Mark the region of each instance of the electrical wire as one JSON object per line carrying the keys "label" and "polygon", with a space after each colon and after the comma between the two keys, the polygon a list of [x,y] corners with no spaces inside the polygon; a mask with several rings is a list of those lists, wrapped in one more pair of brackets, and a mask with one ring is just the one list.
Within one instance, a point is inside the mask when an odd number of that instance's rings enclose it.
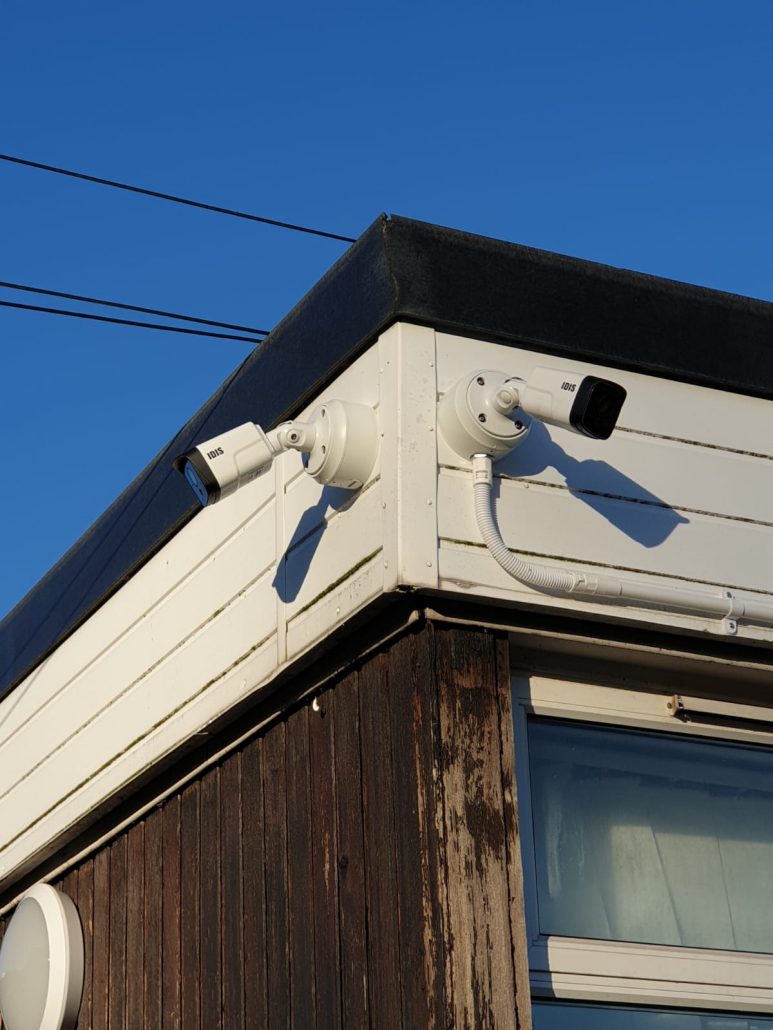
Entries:
{"label": "electrical wire", "polygon": [[197,317],[125,303],[96,298],[88,296],[40,288],[24,284],[0,281],[0,287],[12,290],[84,302],[91,304],[144,313],[199,324],[265,335],[269,331],[247,326]]}
{"label": "electrical wire", "polygon": [[170,326],[74,311],[0,300],[0,307],[11,308],[90,320],[184,334],[215,338],[236,340],[248,342],[254,345],[260,341],[253,337],[192,329],[180,326]]}
{"label": "electrical wire", "polygon": [[164,200],[174,203],[205,210],[308,234],[349,243],[356,242],[355,238],[265,217],[157,191],[83,173],[6,154],[0,154],[0,160],[10,163],[37,169]]}

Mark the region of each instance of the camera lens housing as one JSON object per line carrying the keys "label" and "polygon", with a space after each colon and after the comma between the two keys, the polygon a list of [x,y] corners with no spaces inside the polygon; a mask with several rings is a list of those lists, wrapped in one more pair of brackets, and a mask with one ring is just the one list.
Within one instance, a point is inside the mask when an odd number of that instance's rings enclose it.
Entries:
{"label": "camera lens housing", "polygon": [[594,439],[608,439],[614,429],[626,396],[626,390],[617,383],[592,376],[585,376],[579,384],[569,416],[570,425],[576,431]]}

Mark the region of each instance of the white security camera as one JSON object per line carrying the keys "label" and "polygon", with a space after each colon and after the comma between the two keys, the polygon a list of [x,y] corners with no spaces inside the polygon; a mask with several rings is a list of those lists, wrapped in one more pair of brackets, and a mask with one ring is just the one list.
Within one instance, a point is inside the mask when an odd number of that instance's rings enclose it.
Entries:
{"label": "white security camera", "polygon": [[595,439],[608,439],[614,429],[626,396],[626,390],[615,382],[593,376],[543,367],[534,370],[526,383],[519,383],[517,403],[530,415],[544,422],[574,431]]}
{"label": "white security camera", "polygon": [[256,478],[270,467],[274,457],[284,449],[280,442],[278,429],[266,434],[260,426],[248,422],[203,443],[175,460],[175,467],[183,474],[202,506],[212,504],[236,491],[242,486]]}
{"label": "white security camera", "polygon": [[372,409],[364,405],[333,400],[317,407],[307,422],[293,421],[284,423],[267,433],[259,425],[249,422],[200,444],[175,460],[174,465],[184,476],[202,506],[211,505],[233,493],[268,470],[277,454],[292,449],[304,452],[306,471],[320,483],[356,490],[364,484],[375,463],[378,447],[376,416]]}
{"label": "white security camera", "polygon": [[613,381],[552,368],[540,367],[535,369],[527,381],[495,370],[480,370],[463,377],[443,396],[438,409],[438,421],[444,438],[457,454],[470,460],[474,454],[486,454],[495,460],[508,453],[527,436],[532,418],[597,439],[608,439],[615,426],[627,392],[623,387]]}

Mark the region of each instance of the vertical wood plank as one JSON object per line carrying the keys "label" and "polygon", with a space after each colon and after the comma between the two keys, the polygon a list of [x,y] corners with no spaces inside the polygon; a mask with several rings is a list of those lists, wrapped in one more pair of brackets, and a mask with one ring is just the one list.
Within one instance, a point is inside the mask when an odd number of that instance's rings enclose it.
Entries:
{"label": "vertical wood plank", "polygon": [[245,1030],[244,999],[244,963],[243,932],[244,928],[242,850],[242,828],[241,753],[234,753],[223,763],[220,776],[221,798],[221,849],[223,924],[222,957],[223,979],[223,1024],[226,1030]]}
{"label": "vertical wood plank", "polygon": [[267,1028],[284,1028],[288,1027],[290,1014],[289,999],[289,968],[287,882],[287,828],[285,742],[285,724],[279,722],[269,730],[263,741],[263,775],[266,835],[265,845],[266,935],[267,959]]}
{"label": "vertical wood plank", "polygon": [[108,1009],[110,1030],[128,1030],[126,1020],[126,966],[127,870],[127,837],[123,835],[117,838],[110,847],[110,878],[109,887],[110,909]]}
{"label": "vertical wood plank", "polygon": [[111,850],[106,846],[96,853],[94,860],[94,879],[93,912],[94,929],[93,940],[92,1021],[93,1030],[107,1030],[109,1022],[108,1009],[109,976],[110,914],[110,878]]}
{"label": "vertical wood plank", "polygon": [[80,909],[79,878],[77,865],[71,869],[60,881],[51,885],[60,890],[70,898],[76,907],[81,921],[84,943],[84,983],[81,1001],[75,1028],[86,1026],[83,1020],[83,995],[86,991],[86,970],[85,965],[86,931]]}
{"label": "vertical wood plank", "polygon": [[83,861],[78,871],[78,909],[83,930],[84,946],[84,983],[77,1027],[81,1030],[90,1030],[92,1022],[94,931],[94,858],[90,857]]}
{"label": "vertical wood plank", "polygon": [[242,855],[243,877],[244,929],[243,941],[244,955],[245,1008],[247,1028],[267,1026],[266,963],[266,925],[264,872],[265,866],[264,812],[262,765],[262,740],[256,739],[247,744],[242,754]]}
{"label": "vertical wood plank", "polygon": [[368,976],[372,1025],[387,1030],[401,1025],[401,997],[395,841],[394,794],[392,774],[391,727],[386,714],[389,710],[389,688],[385,656],[377,655],[362,668],[359,675],[360,724],[363,806],[368,922]]}
{"label": "vertical wood plank", "polygon": [[221,906],[220,821],[220,768],[216,767],[207,772],[201,780],[200,796],[201,814],[200,934],[201,938],[201,1023],[206,1030],[216,1030],[222,1025]]}
{"label": "vertical wood plank", "polygon": [[78,871],[76,867],[69,870],[57,887],[70,898],[77,907],[78,905]]}
{"label": "vertical wood plank", "polygon": [[162,809],[156,808],[145,819],[144,840],[145,891],[144,896],[144,951],[145,957],[143,990],[144,1026],[149,1030],[162,1027],[161,1001],[162,997],[162,972],[163,914],[162,903],[163,881],[162,848]]}
{"label": "vertical wood plank", "polygon": [[144,918],[144,824],[140,822],[131,827],[126,834],[127,860],[126,883],[127,887],[126,946],[126,1023],[129,1028],[144,1026],[144,939],[145,935]]}
{"label": "vertical wood plank", "polygon": [[199,782],[195,781],[184,790],[181,800],[180,827],[181,849],[181,887],[180,891],[181,927],[181,1026],[186,1030],[197,1030],[201,1027],[199,943],[200,939],[200,899],[199,894],[200,872],[200,833]]}
{"label": "vertical wood plank", "polygon": [[516,1028],[515,993],[510,924],[510,907],[503,807],[500,732],[495,640],[491,634],[474,630],[441,628],[434,631],[439,700],[447,857],[449,935],[453,941],[465,941],[465,946],[452,949],[454,1027],[493,1028]]}
{"label": "vertical wood plank", "polygon": [[532,1030],[531,1000],[529,982],[528,943],[525,912],[524,885],[515,770],[515,748],[509,647],[506,635],[502,634],[496,638],[496,674],[500,730],[503,806],[507,860],[507,874],[510,899],[510,926],[515,983],[516,1009],[518,1030]]}
{"label": "vertical wood plank", "polygon": [[181,1030],[181,929],[180,925],[181,899],[180,866],[181,862],[180,795],[168,798],[162,809],[162,873],[163,877],[162,898],[163,937],[162,958],[162,1006],[164,1030]]}
{"label": "vertical wood plank", "polygon": [[252,1027],[455,1027],[531,1029],[507,641],[483,631],[427,628],[402,638],[319,697],[315,712],[307,705],[265,732],[64,877],[60,887],[76,901],[84,928],[87,964],[79,1030],[125,1030],[161,1026],[175,1030],[248,1030]]}
{"label": "vertical wood plank", "polygon": [[424,628],[420,633],[407,635],[394,642],[389,651],[389,704],[395,808],[403,1027],[444,1027],[453,1025],[448,1000],[451,991],[445,918],[445,866],[442,793],[437,772],[439,764],[438,719],[431,628]]}
{"label": "vertical wood plank", "polygon": [[311,813],[314,943],[316,1018],[318,1030],[333,1030],[341,1026],[341,1000],[338,905],[336,798],[335,763],[333,739],[333,690],[327,690],[317,698],[317,710],[309,714],[310,773],[314,797]]}
{"label": "vertical wood plank", "polygon": [[315,1013],[314,940],[312,864],[309,761],[308,704],[288,717],[286,728],[287,805],[288,823],[288,908],[290,967],[291,1025],[302,1030],[313,1030],[316,1024]]}
{"label": "vertical wood plank", "polygon": [[339,910],[340,921],[343,1023],[347,1027],[366,1027],[369,1023],[367,987],[367,915],[366,911],[358,700],[357,676],[354,672],[339,683],[335,692],[335,718],[334,722],[337,800]]}

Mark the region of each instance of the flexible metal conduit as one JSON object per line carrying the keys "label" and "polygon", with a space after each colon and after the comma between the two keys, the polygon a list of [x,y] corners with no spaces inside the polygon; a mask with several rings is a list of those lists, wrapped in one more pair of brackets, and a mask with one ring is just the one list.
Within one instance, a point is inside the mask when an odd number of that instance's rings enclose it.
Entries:
{"label": "flexible metal conduit", "polygon": [[491,497],[492,477],[492,463],[489,455],[475,454],[472,461],[476,521],[484,543],[494,559],[511,577],[536,589],[555,594],[572,594],[598,600],[610,600],[648,607],[659,608],[723,620],[726,633],[734,633],[739,619],[765,626],[773,626],[773,604],[741,600],[725,590],[721,595],[713,595],[705,592],[637,582],[608,575],[578,573],[524,561],[511,553],[501,536],[494,520]]}

